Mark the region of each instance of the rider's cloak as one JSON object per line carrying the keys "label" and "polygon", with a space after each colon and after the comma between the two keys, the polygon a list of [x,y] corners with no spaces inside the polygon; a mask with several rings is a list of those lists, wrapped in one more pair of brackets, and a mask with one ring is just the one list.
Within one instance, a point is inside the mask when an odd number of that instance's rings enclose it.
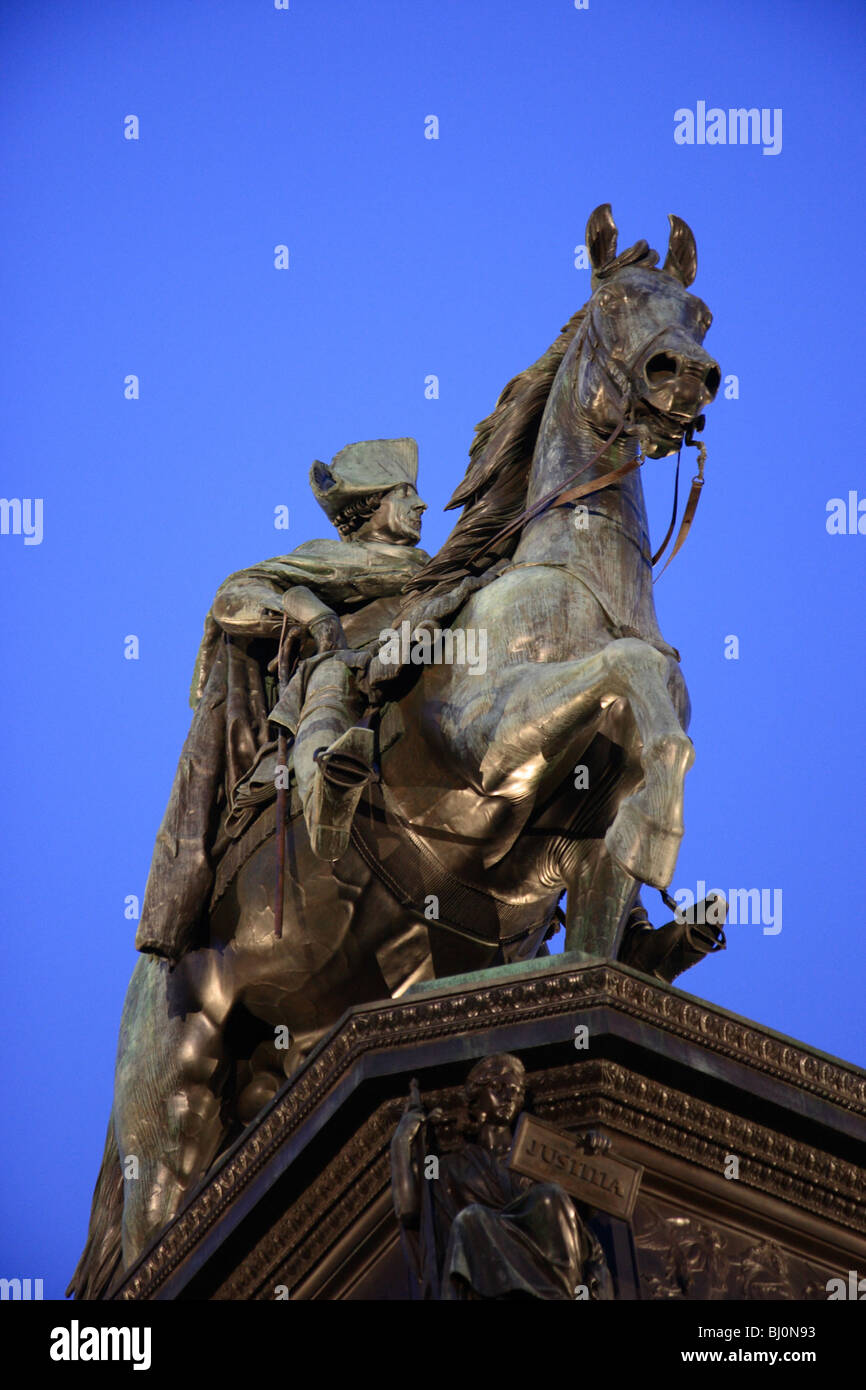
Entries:
{"label": "rider's cloak", "polygon": [[[233,834],[225,828],[232,811],[232,793],[271,741],[269,714],[277,696],[266,667],[276,653],[276,640],[228,636],[208,611],[189,698],[195,712],[179,760],[168,804],[156,839],[136,940],[136,949],[175,960],[200,941],[217,864]],[[294,585],[305,585],[340,615],[350,614],[374,599],[398,594],[430,559],[422,549],[383,541],[323,539],[306,542],[289,555],[276,557],[231,575],[219,589],[221,595],[236,585],[248,588],[253,580],[266,612],[279,625],[282,595]],[[234,837],[246,827],[250,817],[235,817]]]}

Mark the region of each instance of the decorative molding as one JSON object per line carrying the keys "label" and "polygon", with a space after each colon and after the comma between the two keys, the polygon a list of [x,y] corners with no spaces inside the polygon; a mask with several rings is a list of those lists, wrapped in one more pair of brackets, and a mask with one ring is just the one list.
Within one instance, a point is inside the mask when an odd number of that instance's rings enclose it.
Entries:
{"label": "decorative molding", "polygon": [[723,1176],[725,1155],[734,1151],[740,1159],[738,1188],[747,1187],[812,1212],[829,1221],[866,1234],[866,1167],[851,1164],[757,1123],[647,1078],[609,1061],[586,1062],[576,1089],[571,1067],[553,1069],[532,1080],[535,1108],[539,1116],[567,1128],[599,1122],[719,1177]]}
{"label": "decorative molding", "polygon": [[391,1136],[403,1107],[403,1102],[388,1102],[377,1110],[301,1198],[290,1207],[214,1294],[215,1299],[248,1300],[274,1300],[276,1286],[285,1285],[291,1293],[341,1236],[390,1185],[389,1149]]}

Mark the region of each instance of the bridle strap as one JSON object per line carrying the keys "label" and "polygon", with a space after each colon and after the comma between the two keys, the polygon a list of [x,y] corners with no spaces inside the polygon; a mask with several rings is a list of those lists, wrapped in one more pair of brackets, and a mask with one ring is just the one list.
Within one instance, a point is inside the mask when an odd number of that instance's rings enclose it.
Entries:
{"label": "bridle strap", "polygon": [[644,460],[642,455],[638,455],[633,459],[599,477],[590,480],[561,494],[551,504],[551,508],[569,504],[583,497],[605,488],[627,476],[641,466]]}
{"label": "bridle strap", "polygon": [[670,523],[663,542],[652,557],[651,562],[653,566],[657,563],[665,551],[673,534],[677,516],[681,450],[678,450],[673,504]]}

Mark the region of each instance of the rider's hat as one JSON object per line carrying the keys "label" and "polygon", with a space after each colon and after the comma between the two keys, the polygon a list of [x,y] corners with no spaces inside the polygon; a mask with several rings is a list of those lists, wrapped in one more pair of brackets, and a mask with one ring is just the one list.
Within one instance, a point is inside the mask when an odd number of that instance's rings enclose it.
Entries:
{"label": "rider's hat", "polygon": [[415,486],[418,468],[418,445],[413,438],[400,438],[367,441],[351,444],[339,451],[328,465],[316,459],[311,467],[310,481],[314,496],[332,522],[352,502],[370,493],[384,492],[405,483]]}

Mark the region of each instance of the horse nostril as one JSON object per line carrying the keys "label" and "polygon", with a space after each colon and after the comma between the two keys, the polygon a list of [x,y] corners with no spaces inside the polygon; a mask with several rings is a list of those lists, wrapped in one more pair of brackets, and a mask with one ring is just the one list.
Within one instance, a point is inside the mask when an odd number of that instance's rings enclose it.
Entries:
{"label": "horse nostril", "polygon": [[721,383],[721,375],[719,367],[714,364],[708,368],[704,378],[705,389],[714,397],[718,390]]}
{"label": "horse nostril", "polygon": [[677,375],[679,370],[679,360],[671,354],[666,352],[657,352],[647,362],[644,370],[648,384],[652,387],[659,386],[669,381]]}

